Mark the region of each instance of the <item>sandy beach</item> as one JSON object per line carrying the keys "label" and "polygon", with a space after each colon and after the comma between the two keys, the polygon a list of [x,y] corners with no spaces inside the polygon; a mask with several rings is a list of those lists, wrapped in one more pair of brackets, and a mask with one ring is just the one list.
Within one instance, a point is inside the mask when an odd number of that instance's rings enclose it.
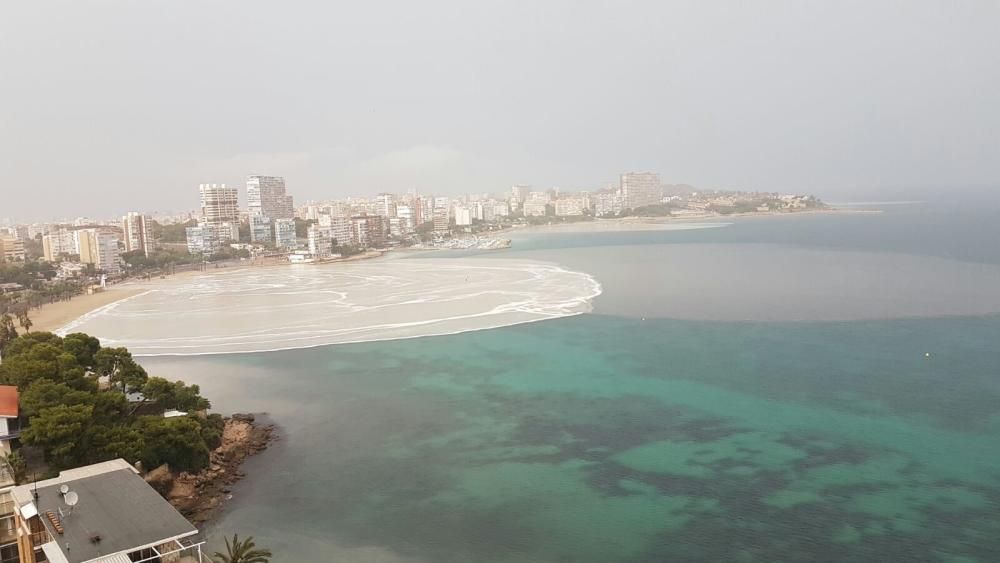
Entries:
{"label": "sandy beach", "polygon": [[35,332],[54,332],[79,317],[98,308],[135,295],[145,290],[131,286],[121,286],[113,287],[98,293],[77,296],[68,301],[57,302],[45,305],[38,309],[32,310],[29,314],[33,324],[31,330]]}
{"label": "sandy beach", "polygon": [[189,278],[135,283],[136,290],[153,290],[112,308],[103,309],[70,323],[64,330],[85,332],[101,339],[107,345],[128,347],[135,355],[239,353],[456,333],[561,317],[590,311],[590,300],[600,293],[599,283],[587,274],[566,270],[554,264],[527,260],[421,258],[401,261],[359,260],[346,264],[315,264],[289,265],[283,268],[232,268]]}
{"label": "sandy beach", "polygon": [[587,221],[564,222],[507,228],[492,232],[492,234],[524,232],[550,232],[569,233],[633,231],[680,230],[721,227],[728,225],[735,219],[760,218],[793,217],[808,215],[822,215],[836,213],[881,213],[881,210],[827,208],[804,210],[791,212],[785,211],[734,213],[726,215],[714,213],[697,213],[680,216],[648,217],[633,216],[618,218],[603,218]]}

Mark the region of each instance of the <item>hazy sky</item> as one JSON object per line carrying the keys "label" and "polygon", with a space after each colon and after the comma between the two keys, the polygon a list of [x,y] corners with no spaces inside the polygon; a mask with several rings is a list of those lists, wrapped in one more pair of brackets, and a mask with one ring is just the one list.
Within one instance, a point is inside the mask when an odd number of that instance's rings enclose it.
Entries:
{"label": "hazy sky", "polygon": [[197,185],[205,181],[243,185],[246,174],[283,174],[296,201],[417,188],[427,194],[506,190],[513,182],[570,189],[602,186],[630,169],[659,171],[665,181],[701,186],[804,191],[830,198],[874,195],[881,187],[997,185],[1000,178],[1000,1],[919,1],[581,2],[531,1],[385,2],[39,1],[5,2],[0,17],[0,217],[34,220],[62,216],[110,216],[128,210],[182,210],[197,207]]}

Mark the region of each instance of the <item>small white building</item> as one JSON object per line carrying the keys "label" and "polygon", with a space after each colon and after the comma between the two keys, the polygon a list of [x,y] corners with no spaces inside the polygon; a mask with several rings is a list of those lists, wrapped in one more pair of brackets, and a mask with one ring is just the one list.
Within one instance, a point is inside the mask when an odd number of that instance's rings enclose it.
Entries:
{"label": "small white building", "polygon": [[547,212],[547,202],[530,200],[525,202],[523,205],[523,215],[527,217],[536,216],[545,216]]}
{"label": "small white building", "polygon": [[555,216],[578,216],[583,215],[584,209],[584,202],[582,198],[569,197],[571,198],[563,198],[555,200]]}

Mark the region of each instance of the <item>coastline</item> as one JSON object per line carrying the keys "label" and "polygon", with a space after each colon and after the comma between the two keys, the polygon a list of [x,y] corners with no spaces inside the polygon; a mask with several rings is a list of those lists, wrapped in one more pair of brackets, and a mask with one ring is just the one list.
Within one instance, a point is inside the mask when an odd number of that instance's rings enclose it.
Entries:
{"label": "coastline", "polygon": [[165,465],[151,470],[144,476],[145,480],[196,526],[203,526],[211,520],[228,500],[233,498],[232,487],[247,476],[240,468],[248,458],[264,451],[275,441],[279,439],[275,424],[263,414],[245,414],[235,413],[225,419],[221,445],[210,453],[209,466],[196,474],[182,472],[176,475]]}
{"label": "coastline", "polygon": [[68,300],[46,304],[29,312],[33,332],[55,332],[78,318],[99,308],[142,293],[143,289],[136,287],[129,287],[123,285],[113,287],[97,293],[76,296]]}
{"label": "coastline", "polygon": [[[490,234],[528,232],[562,232],[566,233],[579,232],[648,231],[716,227],[726,225],[733,219],[790,217],[806,215],[846,214],[881,214],[883,210],[871,209],[827,208],[796,211],[784,211],[752,212],[725,214],[711,213],[701,213],[678,216],[648,217],[635,216],[608,218],[597,218],[585,221],[562,222],[506,228],[491,232]],[[694,226],[699,223],[703,225]]]}
{"label": "coastline", "polygon": [[[735,213],[727,215],[708,213],[678,217],[631,217],[596,219],[588,221],[566,222],[499,229],[488,234],[533,233],[553,232],[571,233],[646,231],[712,228],[727,226],[732,219],[779,217],[840,213],[882,213],[883,210],[842,208],[828,208],[815,210]],[[248,268],[277,268],[297,265],[283,260],[266,258],[224,264],[209,268],[178,272],[162,278],[139,279],[127,281],[98,293],[78,296],[66,301],[47,304],[31,312],[32,330],[38,332],[55,332],[83,316],[100,308],[147,291],[158,282],[185,278],[227,270],[238,270]],[[308,263],[301,265],[320,266],[377,259],[412,249],[395,249],[391,250],[374,250],[351,256]],[[420,249],[420,251],[439,251],[443,249]]]}

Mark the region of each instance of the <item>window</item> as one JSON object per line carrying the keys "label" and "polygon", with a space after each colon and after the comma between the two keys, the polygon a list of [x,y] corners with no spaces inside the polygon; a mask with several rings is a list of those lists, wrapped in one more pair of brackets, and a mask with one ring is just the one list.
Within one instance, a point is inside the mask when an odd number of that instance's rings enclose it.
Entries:
{"label": "window", "polygon": [[145,548],[128,554],[129,559],[134,562],[144,562],[159,563],[160,561],[157,552],[150,548]]}
{"label": "window", "polygon": [[0,563],[20,563],[18,548],[16,543],[8,545],[0,547]]}

